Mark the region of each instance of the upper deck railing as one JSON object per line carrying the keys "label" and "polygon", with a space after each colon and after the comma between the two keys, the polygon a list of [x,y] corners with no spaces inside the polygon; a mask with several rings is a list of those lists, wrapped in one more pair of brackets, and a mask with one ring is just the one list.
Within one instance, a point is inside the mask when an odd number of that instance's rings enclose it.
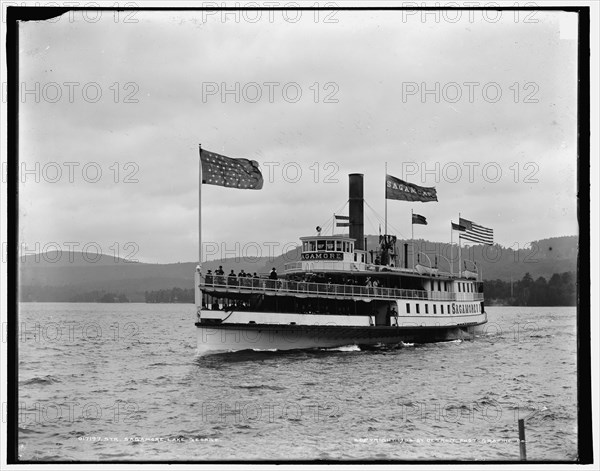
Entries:
{"label": "upper deck railing", "polygon": [[300,297],[313,296],[332,298],[345,298],[350,299],[365,298],[395,300],[402,299],[409,299],[443,301],[483,301],[483,293],[460,293],[440,291],[413,290],[393,288],[364,286],[348,284],[332,284],[283,280],[274,280],[262,278],[237,278],[221,276],[205,276],[199,288],[206,290],[211,290],[219,292],[250,293],[280,295],[291,295]]}
{"label": "upper deck railing", "polygon": [[[418,270],[410,268],[393,267],[368,263],[355,262],[335,261],[317,260],[319,261],[302,261],[290,262],[285,264],[285,271],[289,273],[309,271],[337,271],[348,272],[399,273],[415,275],[426,275],[446,278],[451,279],[465,278],[470,279],[477,279],[479,274],[464,270],[461,274],[456,273],[454,274],[436,269],[432,269],[428,267],[423,267],[424,272],[419,272]],[[424,271],[431,270],[429,274]]]}

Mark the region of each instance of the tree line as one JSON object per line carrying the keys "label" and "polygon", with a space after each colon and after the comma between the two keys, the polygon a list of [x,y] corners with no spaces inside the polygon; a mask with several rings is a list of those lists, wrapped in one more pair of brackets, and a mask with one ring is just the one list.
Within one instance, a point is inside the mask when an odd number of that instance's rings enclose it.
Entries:
{"label": "tree line", "polygon": [[526,273],[521,280],[510,282],[499,280],[492,280],[484,281],[484,290],[486,302],[492,304],[502,304],[522,306],[575,306],[577,299],[577,283],[576,274],[572,272],[554,273],[548,282],[542,275],[534,281],[530,274]]}
{"label": "tree line", "polygon": [[175,288],[155,291],[145,291],[145,303],[194,303],[195,301],[194,289],[184,289],[173,287]]}

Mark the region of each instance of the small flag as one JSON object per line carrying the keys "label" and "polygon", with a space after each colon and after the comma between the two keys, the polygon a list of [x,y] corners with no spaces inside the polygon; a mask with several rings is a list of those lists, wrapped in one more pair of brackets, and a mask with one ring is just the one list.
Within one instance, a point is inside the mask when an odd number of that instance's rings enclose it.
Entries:
{"label": "small flag", "polygon": [[202,167],[202,183],[233,188],[244,189],[261,189],[263,186],[263,177],[261,173],[257,162],[241,158],[231,158],[200,149],[200,156]]}
{"label": "small flag", "polygon": [[437,201],[437,195],[435,187],[423,187],[406,182],[390,175],[386,175],[386,199],[391,199],[407,201],[418,201],[422,202]]}
{"label": "small flag", "polygon": [[349,216],[337,215],[334,214],[334,215],[336,222],[336,227],[348,227],[350,226],[349,222],[338,222],[338,220],[347,221],[349,221]]}
{"label": "small flag", "polygon": [[417,224],[426,225],[428,224],[425,217],[421,215],[412,213],[412,224]]}
{"label": "small flag", "polygon": [[459,231],[463,232],[466,231],[466,227],[464,226],[462,226],[453,222],[451,222],[452,230]]}
{"label": "small flag", "polygon": [[473,242],[480,243],[488,245],[493,245],[493,230],[479,225],[471,221],[459,217],[459,224],[465,228],[464,234],[460,234],[459,238]]}

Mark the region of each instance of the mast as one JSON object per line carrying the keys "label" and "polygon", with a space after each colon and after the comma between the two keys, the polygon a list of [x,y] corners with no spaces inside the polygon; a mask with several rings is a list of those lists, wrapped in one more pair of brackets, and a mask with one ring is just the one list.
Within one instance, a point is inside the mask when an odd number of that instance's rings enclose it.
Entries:
{"label": "mast", "polygon": [[384,233],[384,238],[386,237],[387,233],[387,216],[388,212],[387,191],[387,162],[385,162],[385,177],[384,186],[385,190],[384,194],[385,208],[385,214]]}

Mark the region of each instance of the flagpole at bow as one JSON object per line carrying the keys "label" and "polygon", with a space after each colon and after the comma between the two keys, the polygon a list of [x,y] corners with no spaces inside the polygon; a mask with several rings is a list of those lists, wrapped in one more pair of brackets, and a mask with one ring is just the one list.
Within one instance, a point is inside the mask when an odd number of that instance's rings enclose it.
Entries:
{"label": "flagpole at bow", "polygon": [[195,295],[195,301],[198,319],[200,320],[201,316],[202,300],[202,294],[199,287],[201,280],[202,249],[202,206],[202,148],[200,143],[199,145],[199,173],[198,196],[198,263],[195,274],[195,287],[194,291]]}

